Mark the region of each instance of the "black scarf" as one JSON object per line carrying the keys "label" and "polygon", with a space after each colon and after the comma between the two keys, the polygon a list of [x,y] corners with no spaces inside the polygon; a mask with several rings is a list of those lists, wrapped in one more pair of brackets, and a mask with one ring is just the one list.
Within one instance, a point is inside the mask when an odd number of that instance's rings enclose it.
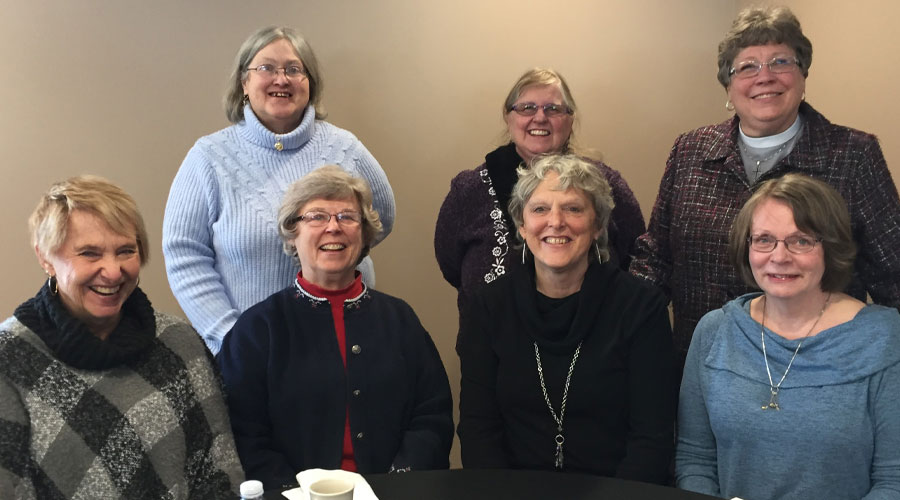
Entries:
{"label": "black scarf", "polygon": [[538,292],[536,286],[533,256],[525,264],[525,272],[514,273],[513,277],[517,282],[514,288],[514,299],[522,316],[527,334],[543,348],[555,353],[568,353],[598,325],[610,322],[604,315],[610,314],[621,314],[621,311],[607,311],[603,303],[614,291],[611,287],[618,271],[615,265],[608,262],[602,264],[591,259],[579,292],[561,301],[550,311],[538,305]]}
{"label": "black scarf", "polygon": [[56,358],[77,369],[102,370],[125,364],[139,357],[156,340],[156,328],[154,311],[145,294],[137,287],[122,306],[121,320],[105,341],[92,334],[85,324],[73,317],[63,304],[58,295],[50,293],[49,285],[45,283],[36,296],[21,304],[15,311],[15,317],[40,337]]}

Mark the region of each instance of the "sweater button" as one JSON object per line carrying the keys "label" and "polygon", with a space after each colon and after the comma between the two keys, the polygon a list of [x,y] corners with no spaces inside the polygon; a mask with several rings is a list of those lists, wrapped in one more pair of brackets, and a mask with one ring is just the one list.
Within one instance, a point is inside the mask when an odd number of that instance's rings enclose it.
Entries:
{"label": "sweater button", "polygon": [[353,345],[351,349],[351,353],[359,355],[361,351],[361,347],[358,345]]}
{"label": "sweater button", "polygon": [[361,393],[362,392],[358,389],[356,389],[352,391],[352,393],[354,397],[358,397]]}
{"label": "sweater button", "polygon": [[358,439],[362,439],[364,437],[364,433],[362,432],[360,432],[356,434],[356,438]]}

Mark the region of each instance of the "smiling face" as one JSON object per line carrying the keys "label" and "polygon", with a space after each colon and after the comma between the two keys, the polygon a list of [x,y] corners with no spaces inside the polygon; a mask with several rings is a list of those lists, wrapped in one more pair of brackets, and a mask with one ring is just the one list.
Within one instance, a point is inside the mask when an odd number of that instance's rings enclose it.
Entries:
{"label": "smiling face", "polygon": [[514,111],[510,111],[505,115],[511,140],[515,143],[518,154],[528,163],[534,156],[539,154],[561,152],[571,135],[574,116],[566,114],[548,118],[541,107],[547,104],[564,105],[563,97],[558,85],[539,85],[527,87],[523,90],[514,104],[530,102],[537,104],[539,108],[536,114],[532,116],[523,116]]}
{"label": "smiling face", "polygon": [[[805,89],[805,78],[797,65],[792,70],[786,73],[773,74],[765,64],[757,76],[745,79],[733,77],[726,91],[739,118],[742,131],[750,137],[763,137],[777,134],[788,129],[796,119]],[[733,66],[741,62],[751,60],[766,63],[777,57],[795,58],[794,51],[784,44],[770,44],[744,48],[738,53],[733,62]]]}
{"label": "smiling face", "polygon": [[[312,227],[305,221],[297,221],[297,232],[294,241],[304,278],[322,288],[334,290],[345,288],[356,278],[354,271],[363,249],[363,240],[362,223],[354,225],[345,225],[338,222],[333,215],[325,226]],[[342,212],[361,212],[357,199],[349,198],[340,200],[330,200],[320,199],[309,202],[298,211],[298,216],[311,211],[322,211],[332,215]]]}
{"label": "smiling face", "polygon": [[536,273],[539,280],[541,275],[565,273],[571,272],[574,277],[582,277],[588,265],[588,254],[594,242],[600,236],[600,231],[596,226],[596,215],[591,201],[582,191],[572,188],[563,191],[557,190],[558,174],[550,170],[525,204],[523,214],[523,224],[519,229],[520,234],[534,256]]}
{"label": "smiling face", "polygon": [[[309,102],[309,80],[303,77],[297,78],[287,78],[280,69],[274,79],[263,76],[256,71],[249,70],[243,84],[243,91],[249,98],[251,108],[261,123],[274,133],[287,133],[295,129],[301,121],[305,109]],[[253,58],[248,67],[257,67],[262,64],[269,64],[280,68],[303,65],[290,42],[285,39],[278,39],[263,47]]]}
{"label": "smiling face", "polygon": [[122,305],[136,287],[141,265],[137,241],[134,231],[129,237],[116,233],[101,219],[90,212],[75,209],[68,218],[66,239],[56,252],[43,257],[38,250],[38,258],[45,271],[56,277],[59,295],[63,304],[72,315],[87,325],[91,332],[102,339],[106,338],[119,322]]}
{"label": "smiling face", "polygon": [[[821,283],[825,270],[824,251],[821,244],[817,244],[813,250],[807,253],[798,254],[788,251],[781,240],[772,252],[759,252],[749,248],[749,261],[752,272],[758,286],[770,297],[782,299],[801,299],[822,294]],[[759,204],[752,215],[751,236],[768,235],[779,240],[795,235],[815,239],[816,235],[805,233],[797,228],[792,211],[789,205],[782,201],[774,199],[768,199]]]}

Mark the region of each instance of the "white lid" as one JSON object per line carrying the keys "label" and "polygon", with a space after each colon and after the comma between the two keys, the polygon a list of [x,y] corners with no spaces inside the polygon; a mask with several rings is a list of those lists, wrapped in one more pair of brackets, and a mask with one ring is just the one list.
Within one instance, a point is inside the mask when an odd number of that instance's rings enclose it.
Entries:
{"label": "white lid", "polygon": [[262,482],[258,480],[248,480],[241,483],[240,488],[240,495],[243,497],[248,497],[252,498],[263,495],[264,491]]}

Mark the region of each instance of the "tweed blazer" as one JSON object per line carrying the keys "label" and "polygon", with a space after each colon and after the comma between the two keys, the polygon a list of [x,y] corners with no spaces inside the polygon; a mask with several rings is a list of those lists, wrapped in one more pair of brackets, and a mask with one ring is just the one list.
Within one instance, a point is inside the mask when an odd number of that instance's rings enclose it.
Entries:
{"label": "tweed blazer", "polygon": [[732,222],[758,183],[792,172],[799,172],[824,181],[836,189],[846,201],[850,213],[853,236],[858,248],[854,277],[847,290],[849,294],[864,300],[867,292],[878,304],[900,307],[900,199],[876,137],[854,129],[833,124],[804,101],[799,108],[804,127],[792,151],[754,184],[748,181],[738,146],[738,117],[716,125],[703,127],[679,136],[671,150],[647,231],[637,241],[635,258],[631,261],[630,272],[658,284],[672,300],[676,349],[687,351],[695,325],[706,312],[722,307],[726,302],[753,290],[740,280],[728,256],[727,247]]}

